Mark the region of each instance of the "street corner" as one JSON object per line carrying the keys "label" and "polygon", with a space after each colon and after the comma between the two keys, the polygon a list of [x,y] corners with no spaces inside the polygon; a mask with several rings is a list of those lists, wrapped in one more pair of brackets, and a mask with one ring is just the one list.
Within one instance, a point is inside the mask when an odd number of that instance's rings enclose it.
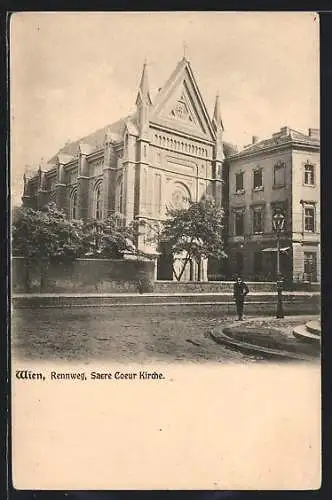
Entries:
{"label": "street corner", "polygon": [[299,326],[307,324],[302,317],[296,318],[293,317],[280,319],[272,318],[252,318],[239,322],[235,321],[226,325],[215,327],[210,333],[213,340],[217,343],[228,347],[232,349],[256,355],[262,360],[271,360],[302,361],[313,362],[320,359],[320,342],[308,342],[293,333]]}

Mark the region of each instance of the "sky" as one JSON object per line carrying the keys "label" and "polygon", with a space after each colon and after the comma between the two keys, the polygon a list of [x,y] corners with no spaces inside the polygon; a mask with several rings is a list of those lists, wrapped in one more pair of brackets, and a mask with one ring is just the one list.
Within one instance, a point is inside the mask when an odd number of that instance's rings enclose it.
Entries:
{"label": "sky", "polygon": [[185,52],[189,60],[208,111],[212,114],[215,97],[219,91],[225,140],[241,146],[250,143],[254,134],[263,140],[285,125],[305,133],[309,127],[319,128],[319,22],[317,14],[300,12],[288,13],[211,12],[61,13],[15,13],[11,19],[10,49],[11,135],[11,195],[13,204],[20,204],[23,186],[22,178],[26,165],[38,166],[42,159],[47,162],[67,141],[75,140],[133,112],[144,59],[147,63],[152,101],[160,87],[164,84]]}

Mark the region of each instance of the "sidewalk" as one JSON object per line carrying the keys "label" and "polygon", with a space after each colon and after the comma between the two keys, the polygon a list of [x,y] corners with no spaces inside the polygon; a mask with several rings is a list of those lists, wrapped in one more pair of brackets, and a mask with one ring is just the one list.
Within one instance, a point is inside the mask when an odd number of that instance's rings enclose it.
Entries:
{"label": "sidewalk", "polygon": [[293,328],[314,319],[319,319],[319,315],[300,315],[298,316],[287,316],[281,319],[273,317],[269,318],[265,317],[247,319],[241,322],[235,321],[230,323],[225,326],[215,328],[211,333],[212,338],[218,343],[246,352],[259,354],[264,358],[269,359],[273,358],[277,359],[310,361],[319,360],[320,354],[320,345],[306,342],[293,336]]}
{"label": "sidewalk", "polygon": [[[14,309],[30,308],[34,309],[41,308],[90,307],[161,307],[210,307],[219,308],[219,314],[225,316],[235,313],[235,305],[232,293],[157,293],[77,293],[47,293],[13,294],[11,304]],[[287,315],[294,314],[318,314],[320,310],[320,293],[297,292],[284,294],[283,299],[284,308]],[[274,315],[276,307],[276,293],[266,292],[249,294],[246,300],[245,310],[248,315]]]}
{"label": "sidewalk", "polygon": [[[215,297],[222,296],[233,297],[233,292],[195,292],[177,293],[179,292],[171,293],[129,293],[125,292],[121,293],[79,293],[75,292],[69,293],[68,292],[62,293],[58,292],[50,293],[14,293],[12,293],[12,298],[44,298],[67,297],[103,297],[107,298],[116,297],[137,297],[141,296],[156,297],[177,297],[175,296],[184,297],[207,296]],[[320,292],[292,291],[293,292],[284,291],[282,296],[320,296]],[[272,296],[276,297],[276,292],[250,292],[248,299],[252,296],[258,297],[261,296]]]}

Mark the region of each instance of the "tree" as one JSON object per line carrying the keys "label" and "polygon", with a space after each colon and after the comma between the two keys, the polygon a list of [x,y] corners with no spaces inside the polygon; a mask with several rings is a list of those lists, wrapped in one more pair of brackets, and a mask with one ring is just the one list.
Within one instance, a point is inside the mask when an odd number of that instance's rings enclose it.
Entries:
{"label": "tree", "polygon": [[53,202],[40,210],[36,210],[29,208],[21,207],[15,210],[13,214],[12,229],[12,252],[14,256],[24,256],[27,260],[27,273],[26,280],[27,288],[29,288],[29,266],[34,262],[40,262],[40,287],[43,288],[46,270],[51,261],[71,261],[80,255],[82,247],[83,231],[83,225],[81,221],[71,221],[67,219],[65,213],[61,210],[57,209]]}
{"label": "tree", "polygon": [[[162,225],[160,221],[153,221],[141,218],[137,218],[132,221],[130,225],[130,229],[132,237],[132,241],[136,241],[137,247],[141,236],[145,236],[144,237],[145,244],[152,244],[159,243],[161,234]],[[154,259],[157,253],[153,252],[147,252],[143,249],[136,248],[136,253],[137,259],[141,257],[145,259]]]}
{"label": "tree", "polygon": [[[173,256],[173,270],[175,277],[179,282],[189,261],[193,260],[200,264],[201,260],[212,256],[218,259],[225,258],[226,254],[223,250],[223,235],[222,237],[224,212],[222,208],[217,207],[213,200],[204,200],[197,202],[189,202],[188,208],[168,210],[159,239],[159,243],[163,243],[168,250]],[[184,255],[180,271],[176,272],[174,265],[175,255]]]}
{"label": "tree", "polygon": [[12,233],[12,249],[13,255],[18,255],[23,256],[30,260],[44,259],[48,260],[55,259],[72,259],[78,256],[81,250],[82,234],[83,225],[81,221],[69,221],[63,211],[56,208],[55,204],[51,203],[41,210],[36,210],[29,208],[22,207],[18,208],[13,216]]}
{"label": "tree", "polygon": [[136,253],[136,248],[133,243],[134,239],[134,230],[131,225],[127,226],[125,222],[125,219],[122,214],[114,213],[105,220],[104,221],[88,220],[84,223],[83,230],[84,235],[82,245],[82,255],[87,256],[110,258],[122,258],[125,252]]}

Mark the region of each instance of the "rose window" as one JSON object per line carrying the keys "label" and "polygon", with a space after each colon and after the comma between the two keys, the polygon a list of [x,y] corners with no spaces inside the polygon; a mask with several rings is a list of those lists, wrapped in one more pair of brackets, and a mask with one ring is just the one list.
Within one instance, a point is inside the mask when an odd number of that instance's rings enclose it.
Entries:
{"label": "rose window", "polygon": [[177,209],[187,208],[186,207],[190,198],[189,194],[185,188],[185,187],[180,186],[176,186],[171,195],[170,203],[172,208]]}

